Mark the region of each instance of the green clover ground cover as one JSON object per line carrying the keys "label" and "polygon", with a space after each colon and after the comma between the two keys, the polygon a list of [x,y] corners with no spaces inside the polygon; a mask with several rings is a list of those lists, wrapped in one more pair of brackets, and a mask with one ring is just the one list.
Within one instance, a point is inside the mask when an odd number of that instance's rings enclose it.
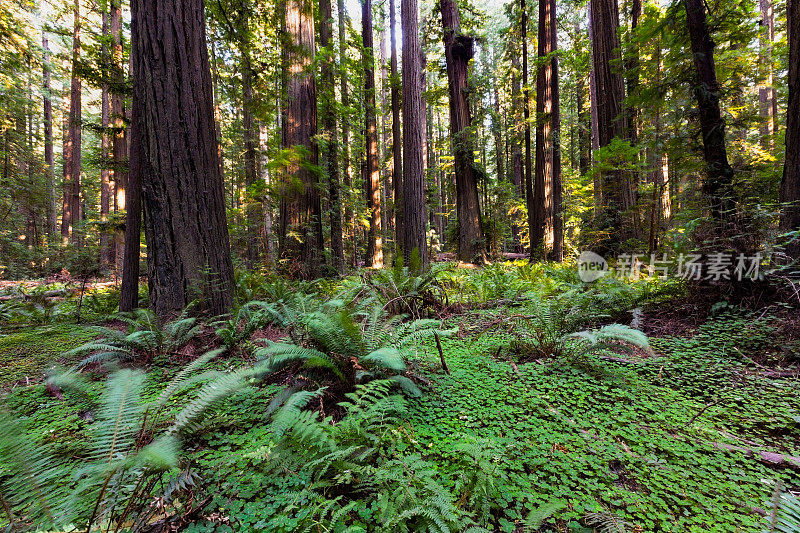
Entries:
{"label": "green clover ground cover", "polygon": [[[451,375],[441,373],[435,343],[424,345],[411,366],[432,382],[420,399],[409,400],[410,412],[406,423],[399,428],[398,454],[419,455],[435,464],[443,484],[454,487],[464,467],[459,445],[467,443],[489,450],[494,469],[489,530],[515,531],[530,513],[555,500],[562,504],[549,523],[567,532],[589,512],[601,511],[624,518],[640,531],[762,531],[764,521],[755,510],[766,506],[779,479],[785,487],[800,487],[798,470],[782,465],[769,465],[741,452],[719,449],[714,443],[800,456],[800,396],[796,379],[765,379],[754,374],[750,357],[775,345],[774,332],[767,321],[755,323],[751,317],[729,314],[712,319],[686,337],[651,339],[658,357],[631,366],[606,361],[613,377],[601,380],[568,366],[557,367],[536,363],[511,365],[506,349],[497,360],[498,349],[509,346],[510,335],[497,333],[441,340]],[[251,387],[235,394],[205,418],[188,446],[188,463],[202,478],[205,491],[214,497],[207,510],[216,514],[214,520],[196,522],[189,531],[293,531],[313,504],[297,497],[310,480],[290,470],[279,476],[267,472],[264,459],[274,442],[267,407],[280,386]],[[64,456],[78,455],[87,424],[79,402],[59,400],[47,394],[42,386],[14,390],[7,398],[9,407],[33,418],[42,438],[56,444]],[[73,335],[66,333],[25,337],[52,354],[73,343]],[[178,367],[152,369],[147,380],[154,395]],[[375,501],[362,501],[352,511],[367,528],[377,510]],[[219,364],[233,367],[245,362],[229,360]]]}

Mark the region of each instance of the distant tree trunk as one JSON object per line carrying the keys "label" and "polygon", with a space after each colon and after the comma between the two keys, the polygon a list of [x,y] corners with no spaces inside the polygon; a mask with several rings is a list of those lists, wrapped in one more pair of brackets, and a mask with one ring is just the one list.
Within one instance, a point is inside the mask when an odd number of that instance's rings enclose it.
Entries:
{"label": "distant tree trunk", "polygon": [[423,265],[427,265],[429,261],[426,232],[425,174],[423,153],[426,131],[427,118],[423,107],[422,85],[421,50],[419,41],[418,10],[417,0],[401,0],[402,46],[402,75],[403,93],[402,108],[405,124],[403,138],[403,164],[402,195],[403,233],[402,250],[407,261],[413,250],[417,250]]}
{"label": "distant tree trunk", "polygon": [[586,176],[590,169],[591,139],[591,125],[586,112],[585,102],[586,90],[584,77],[579,73],[576,79],[576,98],[577,132],[578,166],[579,175]]}
{"label": "distant tree trunk", "polygon": [[[394,195],[395,242],[402,246],[404,238],[403,223],[403,150],[401,139],[401,122],[400,81],[398,73],[398,66],[396,36],[396,15],[395,0],[389,0],[390,52],[390,75],[392,122],[392,175]],[[403,51],[404,62],[406,57]]]}
{"label": "distant tree trunk", "polygon": [[[516,198],[525,198],[524,177],[524,171],[522,149],[520,142],[519,127],[520,123],[519,119],[522,103],[521,88],[519,70],[520,67],[518,55],[515,53],[512,54],[512,67],[513,71],[512,78],[512,114],[514,118],[514,127],[511,136],[511,155],[512,177]],[[515,223],[512,226],[512,234],[516,253],[522,253],[523,251],[519,225]]]}
{"label": "distant tree trunk", "polygon": [[765,80],[763,86],[759,88],[759,96],[761,120],[761,126],[760,130],[762,145],[765,149],[769,149],[774,145],[773,134],[777,129],[777,114],[776,109],[777,101],[773,84],[772,49],[775,36],[773,4],[771,0],[758,0],[762,18],[759,61],[764,70]]}
{"label": "distant tree trunk", "polygon": [[365,177],[365,191],[369,222],[369,232],[367,246],[366,265],[375,268],[383,268],[383,258],[381,228],[380,177],[378,165],[376,99],[374,64],[372,5],[372,0],[362,0],[362,32],[364,88],[365,126],[365,148],[366,156],[364,173]]}
{"label": "distant tree trunk", "polygon": [[[344,0],[337,0],[339,40],[340,88],[341,105],[346,110],[349,105],[349,87],[347,81],[348,75],[346,63],[347,36],[346,29],[347,15]],[[351,183],[350,140],[349,120],[346,116],[341,122],[342,136],[342,173],[343,181],[346,191],[350,190]],[[353,210],[348,199],[345,203],[344,216],[345,226],[350,230],[350,266],[355,268],[357,261],[357,254],[356,229]]]}
{"label": "distant tree trunk", "polygon": [[74,227],[81,221],[81,80],[78,73],[80,57],[80,37],[81,25],[79,0],[75,0],[73,14],[72,69],[70,92],[70,106],[67,124],[66,141],[64,145],[64,154],[63,172],[64,192],[61,231],[62,237],[69,238],[73,242],[77,242],[79,236]]}
{"label": "distant tree trunk", "polygon": [[[560,120],[558,74],[557,49],[556,7],[554,0],[539,0],[538,48],[538,59],[540,66],[537,73],[536,132],[536,145],[534,203],[534,225],[531,237],[531,248],[533,252],[541,251],[543,259],[550,256],[560,261],[563,251],[563,234],[560,227],[561,209],[561,160],[559,136]],[[548,254],[548,249],[553,251]]]}
{"label": "distant tree trunk", "polygon": [[[786,157],[780,191],[780,200],[784,205],[781,216],[781,229],[787,232],[800,230],[800,0],[787,0],[787,28],[789,48],[789,63],[788,81],[789,93],[787,115],[786,138]],[[795,259],[800,259],[800,236],[795,235],[794,241],[787,245],[786,251],[789,256]]]}
{"label": "distant tree trunk", "polygon": [[[660,224],[662,219],[666,220],[670,212],[670,200],[668,182],[669,177],[667,156],[664,152],[662,133],[661,115],[662,111],[660,104],[655,110],[653,119],[655,143],[654,156],[651,164],[653,168],[652,181],[653,188],[649,240],[648,250],[651,255],[658,248]],[[656,70],[656,84],[660,85],[662,81],[662,63],[661,46],[659,42],[656,46],[655,54]]]}
{"label": "distant tree trunk", "polygon": [[[114,206],[117,212],[126,211],[127,204],[126,200],[127,192],[129,169],[128,139],[124,96],[125,88],[124,59],[122,37],[122,9],[121,0],[110,0],[110,13],[111,33],[113,42],[111,72],[111,119],[113,126],[112,149],[113,166]],[[116,268],[119,275],[124,269],[125,243],[126,228],[117,228],[114,235]],[[136,227],[134,238],[136,242],[136,267],[138,270],[138,249],[140,237],[140,226]],[[141,220],[141,214],[133,213],[136,218]]]}
{"label": "distant tree trunk", "polygon": [[43,31],[42,36],[43,58],[43,90],[44,156],[47,193],[47,234],[53,236],[58,232],[56,208],[56,196],[54,176],[53,125],[50,55],[49,43],[46,35]]}
{"label": "distant tree trunk", "polygon": [[477,175],[474,165],[474,144],[468,93],[469,61],[473,56],[474,38],[460,33],[460,16],[455,0],[441,0],[440,7],[442,16],[450,101],[451,142],[453,146],[456,180],[456,202],[459,229],[458,234],[458,258],[462,261],[470,263],[481,262],[484,251],[484,240],[481,223],[479,199],[477,187]]}
{"label": "distant tree trunk", "polygon": [[280,257],[288,261],[291,272],[305,279],[312,279],[320,275],[323,258],[321,200],[318,188],[318,173],[309,166],[318,164],[318,148],[315,141],[317,133],[317,92],[313,72],[309,71],[315,49],[313,8],[309,0],[290,0],[285,7],[285,23],[288,45],[284,50],[284,57],[287,67],[287,100],[283,108],[283,147],[299,149],[303,164],[292,163],[283,177],[281,197],[279,239]]}
{"label": "distant tree trunk", "polygon": [[529,235],[529,255],[532,260],[534,253],[534,241],[537,232],[536,227],[537,214],[533,188],[530,119],[530,99],[528,79],[528,36],[527,23],[528,17],[526,0],[520,0],[521,12],[522,65],[523,104],[525,156],[524,161],[524,183]]}
{"label": "distant tree trunk", "polygon": [[[638,34],[637,28],[642,14],[642,0],[632,0],[631,7],[631,25],[629,51],[629,56],[626,61],[627,81],[627,93],[629,97],[635,95],[638,90],[640,62],[639,57],[640,50],[637,42]],[[636,105],[627,105],[626,109],[628,136],[632,143],[636,145],[638,132],[638,111]]]}
{"label": "distant tree trunk", "polygon": [[731,188],[734,172],[728,161],[725,140],[725,123],[721,115],[719,100],[720,96],[720,89],[717,79],[713,54],[714,44],[708,29],[703,0],[684,0],[687,16],[687,21],[697,79],[694,91],[697,100],[703,141],[704,157],[707,168],[707,178],[704,184],[704,191],[709,199],[712,216],[716,219],[720,219],[734,207]]}
{"label": "distant tree trunk", "polygon": [[[590,105],[590,146],[592,155],[599,148],[598,122],[597,103],[597,90],[596,86],[593,53],[590,53],[589,85]],[[594,173],[593,179],[594,213],[595,217],[599,217],[602,206],[602,178],[599,173]],[[590,47],[594,50],[594,37],[592,19],[592,0],[589,0],[588,7],[588,32]],[[594,156],[590,156],[589,164],[594,164]]]}
{"label": "distant tree trunk", "polygon": [[335,54],[333,50],[332,9],[331,0],[320,0],[320,44],[326,51],[322,66],[322,80],[324,87],[321,96],[322,127],[326,140],[325,150],[323,155],[324,167],[328,182],[332,266],[340,275],[345,273],[341,205],[339,188],[338,145],[338,133],[337,129],[334,73],[335,67]]}
{"label": "distant tree trunk", "polygon": [[[108,48],[109,28],[109,15],[103,5],[102,20],[101,69],[102,73],[101,96],[101,143],[100,166],[101,180],[100,213],[101,222],[107,222],[110,211],[111,198],[111,175],[109,155],[111,143],[109,138],[110,122],[109,64],[110,56]],[[101,227],[100,236],[100,262],[105,268],[114,263],[114,248],[109,229],[105,224]]]}
{"label": "distant tree trunk", "polygon": [[152,307],[158,316],[163,318],[179,311],[196,298],[200,298],[204,309],[215,315],[227,313],[233,302],[233,272],[226,219],[223,182],[220,174],[214,125],[212,89],[206,39],[204,5],[202,0],[132,0],[132,17],[134,21],[133,72],[136,150],[134,180],[142,179],[142,196],[145,213],[144,222],[148,248],[148,274]]}
{"label": "distant tree trunk", "polygon": [[[257,75],[252,64],[251,54],[252,44],[249,37],[249,15],[248,8],[242,8],[241,23],[243,34],[239,44],[240,49],[242,82],[242,125],[244,136],[244,169],[245,185],[248,189],[254,186],[259,179],[257,146],[258,134],[254,118],[255,99],[254,94],[254,85],[257,81]],[[248,195],[245,206],[247,221],[247,239],[246,256],[249,264],[253,265],[258,259],[259,252],[257,236],[261,233],[262,217],[262,207],[255,198]]]}
{"label": "distant tree trunk", "polygon": [[[600,148],[608,146],[614,138],[625,138],[627,131],[624,109],[624,79],[615,63],[620,61],[619,49],[620,45],[618,34],[619,14],[617,0],[590,0],[593,47],[593,66],[595,82],[595,94],[597,98],[598,140]],[[602,208],[598,227],[609,232],[605,248],[614,248],[631,235],[631,229],[625,222],[624,213],[633,206],[633,191],[627,174],[621,170],[613,170],[602,173],[601,181]]]}
{"label": "distant tree trunk", "polygon": [[[273,229],[273,207],[270,195],[266,195],[262,203],[263,229],[261,237],[266,263],[270,266],[274,266]],[[259,125],[259,141],[261,161],[260,167],[261,176],[268,190],[271,185],[271,173],[269,169],[267,153],[269,148],[269,138],[268,140],[269,128],[263,123]]]}
{"label": "distant tree trunk", "polygon": [[500,80],[496,78],[493,81],[495,85],[493,95],[494,112],[492,118],[492,132],[494,137],[495,153],[495,163],[498,181],[501,182],[507,179],[505,174],[504,163],[504,154],[502,134],[504,127],[503,118],[501,113],[499,88],[500,84]]}

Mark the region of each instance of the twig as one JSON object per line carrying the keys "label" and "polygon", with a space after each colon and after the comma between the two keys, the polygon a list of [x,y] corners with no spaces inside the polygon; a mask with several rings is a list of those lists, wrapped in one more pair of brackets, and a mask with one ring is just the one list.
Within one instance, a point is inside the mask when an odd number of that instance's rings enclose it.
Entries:
{"label": "twig", "polygon": [[447,375],[451,375],[451,373],[445,359],[443,351],[438,333],[434,331],[434,336],[441,363],[443,369]]}

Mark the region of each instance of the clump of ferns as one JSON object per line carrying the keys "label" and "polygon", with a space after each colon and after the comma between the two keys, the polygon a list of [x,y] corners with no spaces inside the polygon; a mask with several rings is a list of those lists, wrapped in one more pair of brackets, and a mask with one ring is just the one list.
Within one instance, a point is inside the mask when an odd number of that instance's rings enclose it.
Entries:
{"label": "clump of ferns", "polygon": [[578,368],[598,377],[612,377],[617,372],[609,372],[607,366],[603,364],[603,358],[619,362],[630,362],[638,354],[653,355],[648,339],[642,332],[621,324],[609,324],[596,329],[580,329],[593,316],[574,306],[570,306],[556,299],[544,299],[533,303],[530,308],[531,314],[503,317],[494,322],[490,327],[505,326],[507,332],[514,336],[509,348],[520,362],[547,361],[557,365],[567,365]]}
{"label": "clump of ferns", "polygon": [[229,353],[235,354],[242,350],[249,342],[254,333],[268,324],[278,322],[284,323],[284,320],[275,320],[281,310],[279,304],[259,301],[252,301],[238,307],[231,315],[212,321],[211,325],[215,330],[215,332]]}
{"label": "clump of ferns", "polygon": [[[150,529],[156,514],[167,516],[167,509],[176,505],[183,494],[199,480],[190,470],[181,469],[181,438],[196,430],[196,421],[215,403],[245,386],[253,370],[246,369],[229,373],[201,372],[202,367],[222,351],[218,350],[205,354],[182,369],[155,400],[148,401],[144,399],[145,375],[141,370],[122,369],[110,375],[102,392],[79,465],[57,456],[49,444],[33,437],[36,429],[25,419],[6,412],[0,425],[0,493],[9,522],[18,529],[61,530],[72,527],[87,531],[141,531]],[[89,396],[89,383],[79,374],[69,373],[51,379],[54,386]],[[171,406],[177,394],[201,382],[200,388],[177,411]]]}
{"label": "clump of ferns", "polygon": [[443,309],[447,304],[447,293],[439,280],[440,275],[451,267],[447,263],[433,264],[426,268],[422,266],[416,249],[411,255],[408,266],[404,265],[403,255],[398,256],[393,267],[362,273],[358,279],[342,283],[342,288],[335,298],[344,301],[350,305],[354,304],[361,309],[367,309],[380,304],[391,316],[404,314],[416,318],[428,317],[430,312]]}
{"label": "clump of ferns", "polygon": [[376,511],[369,526],[384,531],[461,531],[463,515],[449,491],[437,482],[438,473],[433,465],[416,454],[404,455],[397,453],[397,444],[406,407],[404,397],[391,393],[393,383],[387,380],[376,380],[357,387],[340,406],[344,416],[337,422],[305,407],[322,394],[322,390],[297,392],[275,413],[272,424],[276,442],[267,455],[266,468],[276,473],[292,472],[309,480],[306,487],[293,495],[295,503],[286,510],[296,511],[300,520],[296,531],[343,530],[359,520],[354,508],[361,501],[376,501]]}
{"label": "clump of ferns", "polygon": [[106,364],[114,364],[135,362],[150,363],[157,359],[177,355],[179,350],[200,334],[202,329],[196,318],[188,317],[189,307],[173,321],[162,324],[150,310],[140,309],[131,313],[120,315],[117,319],[128,325],[126,331],[104,326],[93,326],[88,328],[100,337],[65,353],[67,357],[84,356],[79,365],[81,367],[95,363]]}
{"label": "clump of ferns", "polygon": [[441,330],[439,322],[431,319],[403,321],[403,316],[389,316],[380,305],[360,314],[355,314],[346,307],[334,301],[325,306],[321,310],[304,315],[301,320],[301,336],[294,343],[272,342],[255,352],[262,362],[259,366],[264,373],[275,372],[291,364],[299,363],[302,376],[314,387],[335,382],[331,388],[334,398],[339,393],[352,391],[355,385],[375,379],[388,379],[409,395],[418,396],[421,392],[407,372],[406,358],[410,357],[421,341],[436,334],[447,337],[455,330]]}

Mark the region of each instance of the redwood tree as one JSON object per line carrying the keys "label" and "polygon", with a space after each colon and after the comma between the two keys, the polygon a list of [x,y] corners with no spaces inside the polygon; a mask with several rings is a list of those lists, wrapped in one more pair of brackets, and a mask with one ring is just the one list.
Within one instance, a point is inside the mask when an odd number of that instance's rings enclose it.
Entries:
{"label": "redwood tree", "polygon": [[317,133],[317,96],[316,85],[311,66],[315,49],[315,36],[312,0],[289,0],[285,7],[285,44],[283,52],[286,92],[286,101],[283,107],[282,131],[284,148],[295,150],[295,157],[284,173],[281,186],[279,244],[280,258],[287,262],[290,273],[308,279],[316,278],[320,273],[323,259],[323,246],[320,193],[318,188],[319,176],[315,168],[318,163],[318,150],[315,140]]}
{"label": "redwood tree", "polygon": [[362,0],[362,28],[364,91],[365,129],[364,139],[366,160],[364,168],[365,190],[369,224],[369,231],[365,265],[380,269],[383,265],[383,258],[381,228],[380,181],[378,164],[376,99],[374,63],[372,9],[372,0]]}
{"label": "redwood tree", "polygon": [[[400,108],[400,92],[397,63],[396,26],[395,0],[389,0],[390,50],[390,85],[392,116],[392,175],[394,198],[395,242],[400,245],[404,242],[403,223],[403,145],[404,140],[401,135]],[[404,44],[403,58],[405,63],[407,58]],[[406,23],[404,17],[402,22],[404,34]]]}
{"label": "redwood tree", "polygon": [[734,172],[728,161],[725,139],[725,123],[722,117],[720,107],[720,87],[717,79],[714,58],[714,43],[709,32],[703,0],[684,0],[687,17],[687,21],[696,76],[694,92],[697,101],[703,142],[704,157],[707,169],[707,175],[704,185],[704,191],[709,200],[713,218],[719,219],[733,207],[731,186]]}
{"label": "redwood tree", "polygon": [[158,316],[166,317],[181,310],[191,301],[200,297],[204,308],[214,315],[228,312],[233,300],[233,272],[226,219],[222,176],[220,172],[215,134],[210,69],[206,40],[204,0],[132,0],[133,34],[133,105],[135,109],[134,131],[137,163],[133,170],[142,181],[145,233],[148,246],[148,274],[151,304]]}
{"label": "redwood tree", "polygon": [[[592,43],[594,82],[593,96],[596,96],[597,133],[599,149],[606,147],[616,138],[624,139],[627,131],[624,109],[624,80],[620,71],[619,13],[617,0],[590,0],[591,15],[590,19]],[[609,232],[606,247],[613,247],[626,239],[632,230],[624,221],[623,213],[633,206],[633,189],[625,172],[617,169],[604,171],[600,179],[602,206],[600,212],[599,227]]]}
{"label": "redwood tree", "polygon": [[474,39],[460,32],[460,16],[455,0],[441,0],[440,4],[444,33],[444,40],[448,79],[451,141],[453,147],[456,184],[456,208],[458,220],[458,258],[462,261],[472,263],[481,261],[484,250],[484,241],[481,222],[476,170],[474,166],[474,144],[468,94],[469,62],[474,53]]}
{"label": "redwood tree", "polygon": [[559,97],[557,49],[556,10],[555,0],[539,0],[538,49],[539,68],[537,73],[536,132],[536,151],[534,181],[534,225],[531,237],[532,251],[541,250],[546,258],[548,249],[552,249],[552,259],[561,260],[563,251],[563,233],[561,229],[561,157],[559,141],[560,118]]}
{"label": "redwood tree", "polygon": [[[788,231],[800,231],[800,0],[787,0],[787,28],[789,47],[789,68],[788,77],[789,93],[787,115],[786,138],[786,157],[780,191],[780,200],[785,203],[781,218],[781,230]],[[793,241],[787,247],[787,254],[794,259],[800,259],[800,236],[795,236]]]}
{"label": "redwood tree", "polygon": [[80,59],[80,33],[81,29],[80,8],[80,0],[75,0],[73,11],[72,71],[70,89],[70,104],[66,127],[67,131],[63,148],[63,178],[64,190],[62,208],[62,214],[61,233],[64,238],[70,237],[74,243],[77,239],[77,234],[74,230],[81,218],[81,101],[81,79],[78,72]]}
{"label": "redwood tree", "polygon": [[403,35],[402,48],[403,115],[405,123],[403,138],[403,169],[402,192],[403,232],[402,249],[407,260],[416,248],[423,265],[428,264],[428,255],[426,233],[425,176],[423,156],[424,137],[427,131],[425,111],[423,107],[421,53],[419,38],[417,0],[401,0],[402,31]]}

